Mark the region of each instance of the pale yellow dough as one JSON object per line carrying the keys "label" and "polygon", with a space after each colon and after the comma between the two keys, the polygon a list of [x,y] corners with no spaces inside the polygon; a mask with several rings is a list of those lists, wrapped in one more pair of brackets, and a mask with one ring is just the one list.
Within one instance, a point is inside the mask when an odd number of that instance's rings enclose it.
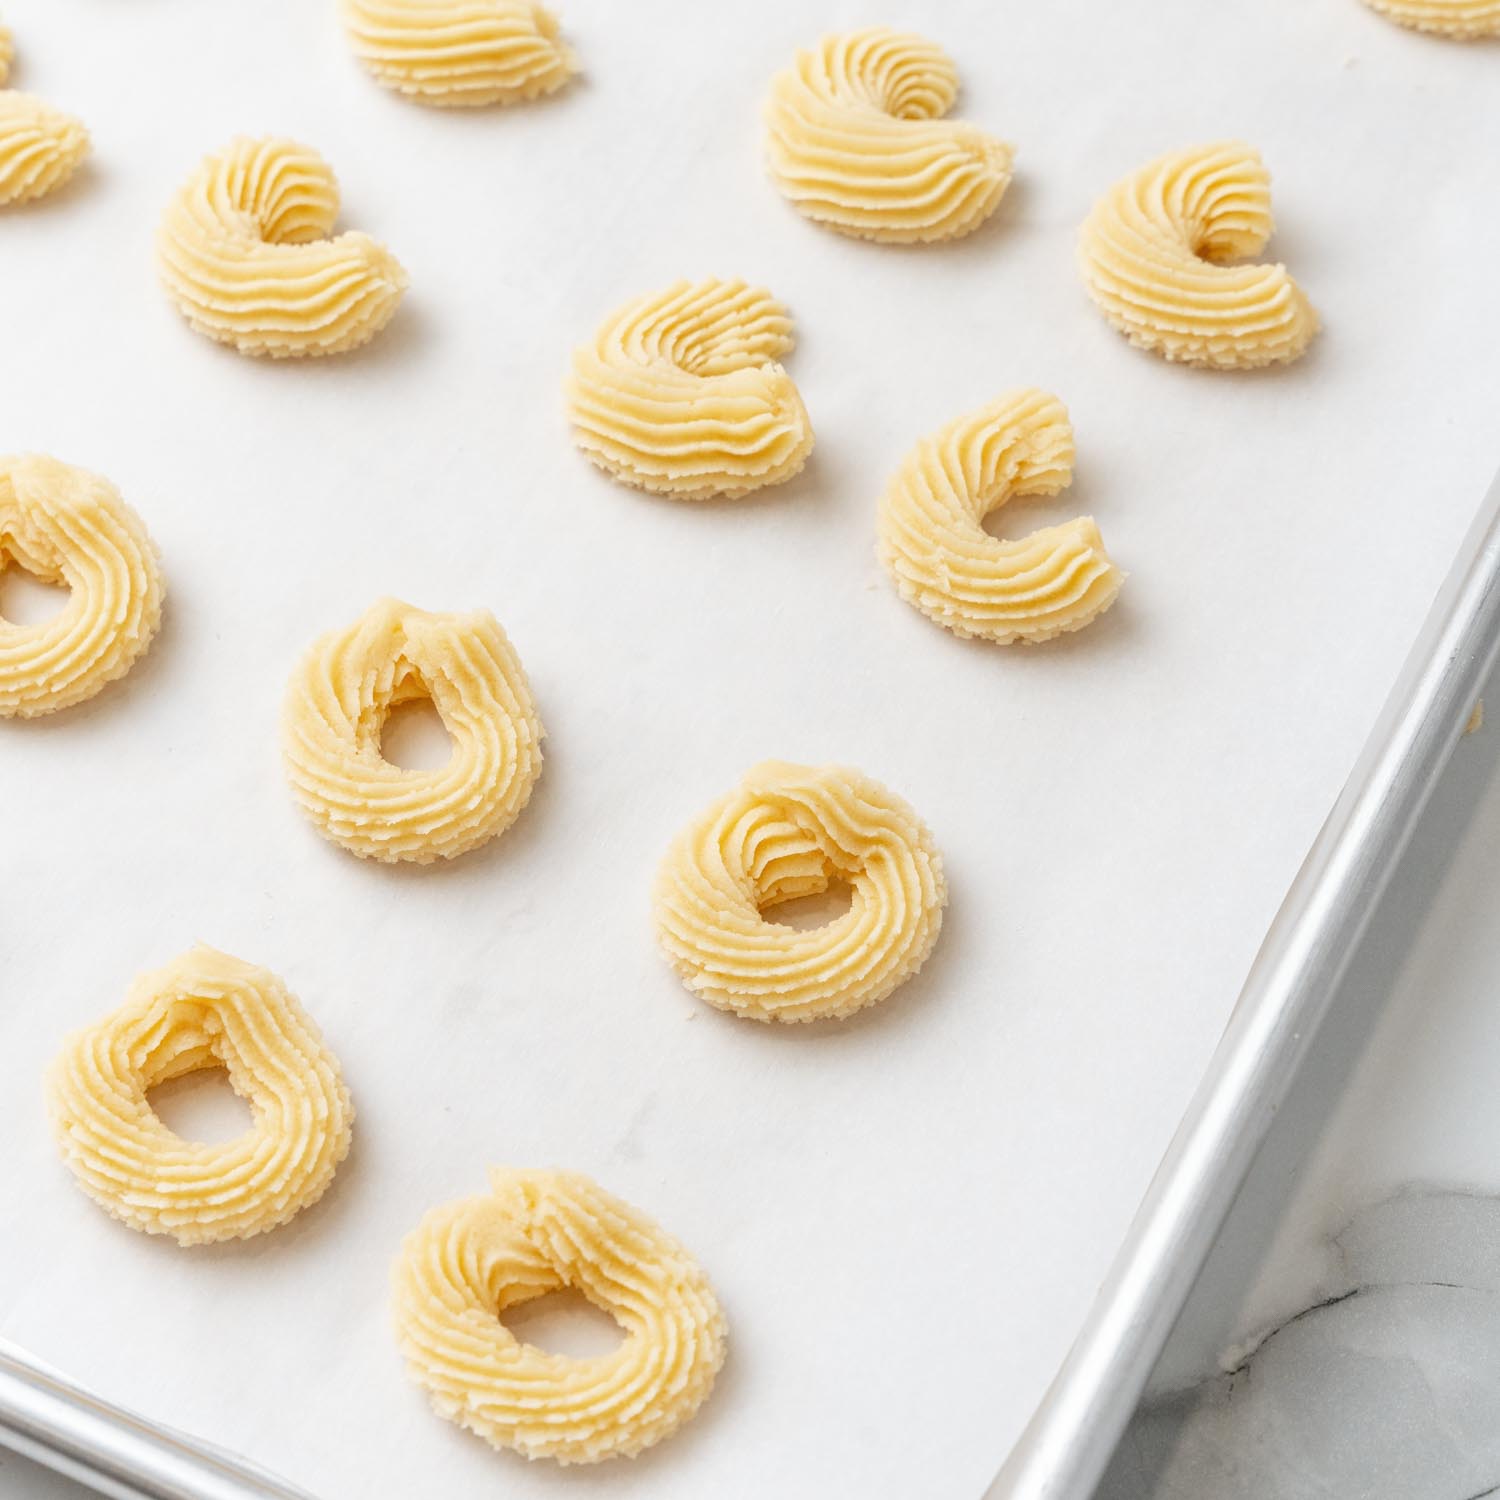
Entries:
{"label": "pale yellow dough", "polygon": [[0,23],[0,206],[38,199],[65,184],[89,150],[88,131],[78,119],[53,108],[32,95],[3,87],[7,83],[14,54],[12,34]]}
{"label": "pale yellow dough", "polygon": [[[760,1021],[796,1022],[845,1017],[884,998],[921,967],[939,936],[946,893],[942,863],[929,832],[908,803],[860,772],[841,766],[810,767],[770,760],[753,768],[736,789],[713,804],[675,839],[660,868],[653,893],[658,938],[670,963],[694,993],[718,1008]],[[781,902],[823,892],[836,880],[852,887],[851,910],[824,927],[802,932],[775,921],[773,908]]]}
{"label": "pale yellow dough", "polygon": [[[308,817],[324,835],[361,858],[424,863],[465,853],[505,830],[523,809],[541,772],[543,731],[520,660],[500,625],[487,610],[458,614],[429,613],[388,597],[378,602],[356,622],[318,638],[293,674],[287,689],[283,722],[284,757],[293,792]],[[381,757],[381,734],[388,712],[397,703],[429,696],[454,743],[449,763],[437,770],[402,769]]]}
{"label": "pale yellow dough", "polygon": [[1453,39],[1469,41],[1500,36],[1500,0],[1365,0],[1373,9],[1404,27]]}
{"label": "pale yellow dough", "polygon": [[351,231],[330,238],[340,205],[334,172],[315,151],[287,139],[238,139],[200,164],[169,204],[157,235],[158,264],[165,285],[195,330],[248,354],[287,357],[327,355],[348,351],[373,338],[393,316],[407,284],[406,272],[392,254],[367,234]]}
{"label": "pale yellow dough", "polygon": [[[411,1377],[427,1390],[437,1412],[502,1448],[568,1465],[634,1455],[671,1434],[706,1398],[724,1358],[726,1333],[722,1312],[703,1272],[685,1249],[640,1212],[578,1173],[497,1169],[491,1173],[491,1191],[432,1210],[404,1243],[392,1275],[397,1332]],[[518,1341],[498,1318],[507,1309],[562,1288],[573,1288],[616,1319],[625,1336],[618,1350],[594,1358],[568,1358]]]}
{"label": "pale yellow dough", "polygon": [[578,70],[574,53],[559,37],[557,20],[547,8],[530,0],[341,0],[341,10],[356,54],[379,82],[421,103],[443,107],[469,107],[525,101],[560,89]]}
{"label": "pale yellow dough", "polygon": [[[48,1077],[47,1092],[52,1125],[66,1162],[90,1197],[133,1229],[171,1236],[183,1246],[248,1237],[276,1228],[322,1196],[349,1147],[353,1109],[336,1060],[323,1043],[316,1026],[276,975],[201,945],[135,982],[124,1005],[97,1025],[69,1036]],[[201,1144],[182,1139],[165,1126],[148,1105],[147,1091],[165,1081],[215,1065],[224,1067],[234,1090],[250,1103],[255,1121],[247,1133],[225,1144]]]}
{"label": "pale yellow dough", "polygon": [[878,27],[826,38],[815,48],[798,53],[791,68],[776,76],[765,111],[770,172],[780,189],[804,215],[842,233],[889,243],[951,240],[972,232],[995,210],[1012,177],[1013,147],[970,124],[943,119],[959,94],[957,67],[941,48],[917,35]]}
{"label": "pale yellow dough", "polygon": [[12,561],[44,581],[67,585],[71,593],[61,612],[43,623],[23,626],[0,620],[0,717],[37,717],[84,701],[127,672],[147,648],[159,626],[164,592],[154,545],[140,519],[106,479],[47,457],[27,455],[0,458],[0,571]]}
{"label": "pale yellow dough", "polygon": [[738,281],[708,280],[694,284],[681,280],[661,292],[633,300],[607,319],[592,342],[577,349],[564,393],[577,444],[594,463],[624,483],[677,499],[736,498],[789,479],[801,470],[813,446],[813,431],[799,392],[777,359],[793,349],[792,323],[784,307],[766,290]]}
{"label": "pale yellow dough", "polygon": [[953,633],[999,643],[1044,641],[1087,625],[1114,602],[1124,577],[1108,557],[1094,519],[1081,517],[1013,541],[992,538],[981,526],[985,515],[1019,495],[1055,496],[1072,482],[1074,452],[1073,432],[1063,403],[1042,391],[1025,389],[1011,392],[955,420],[917,444],[902,463],[879,504],[877,552],[905,600]]}
{"label": "pale yellow dough", "polygon": [[1283,264],[1230,264],[1261,253],[1273,232],[1269,175],[1256,150],[1240,142],[1195,147],[1164,156],[1121,181],[1099,201],[1084,224],[1080,239],[1080,265],[1088,291],[1111,324],[1137,345],[1173,361],[1225,369],[1251,368],[1295,360],[1304,352],[1318,327],[1316,313]]}

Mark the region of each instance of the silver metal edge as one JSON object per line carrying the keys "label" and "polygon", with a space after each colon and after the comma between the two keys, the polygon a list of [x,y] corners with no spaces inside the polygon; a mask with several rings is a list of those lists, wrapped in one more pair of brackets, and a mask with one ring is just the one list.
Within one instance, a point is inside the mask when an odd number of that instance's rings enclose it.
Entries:
{"label": "silver metal edge", "polygon": [[1082,1328],[1045,1397],[988,1492],[985,1500],[1088,1500],[1104,1473],[1147,1380],[1417,821],[1459,738],[1500,647],[1500,479],[1497,475],[1354,769],[1282,904],[1246,979],[1230,1020]]}

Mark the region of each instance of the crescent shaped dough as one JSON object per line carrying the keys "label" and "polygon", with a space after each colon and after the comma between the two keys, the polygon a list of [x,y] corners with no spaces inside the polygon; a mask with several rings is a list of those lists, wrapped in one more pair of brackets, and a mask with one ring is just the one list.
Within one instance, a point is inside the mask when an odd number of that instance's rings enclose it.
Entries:
{"label": "crescent shaped dough", "polygon": [[[430,613],[387,597],[351,625],[325,634],[314,643],[288,682],[283,724],[284,758],[295,798],[320,832],[354,854],[381,861],[425,863],[462,854],[506,830],[525,806],[542,769],[542,728],[520,660],[497,620],[486,610],[457,614]],[[402,769],[383,759],[379,745],[386,715],[397,703],[430,696],[454,744],[449,764],[435,770]]]}
{"label": "crescent shaped dough", "polygon": [[[54,1132],[67,1164],[90,1197],[133,1229],[171,1236],[184,1246],[253,1236],[278,1227],[322,1196],[349,1147],[353,1108],[337,1064],[307,1013],[273,973],[200,945],[135,982],[124,1005],[99,1024],[70,1035],[48,1076],[48,1104]],[[149,1106],[147,1091],[164,1081],[219,1064],[251,1107],[255,1122],[244,1135],[220,1145],[186,1141],[167,1128]]]}
{"label": "crescent shaped dough", "polygon": [[767,290],[738,281],[708,280],[693,284],[681,280],[662,292],[630,301],[605,321],[592,343],[578,348],[564,392],[577,444],[594,463],[624,483],[677,499],[737,498],[789,479],[801,470],[813,446],[813,432],[798,389],[777,360],[794,346],[788,312]]}
{"label": "crescent shaped dough", "polygon": [[1365,0],[1371,7],[1389,19],[1406,28],[1452,39],[1468,41],[1500,36],[1500,0]]}
{"label": "crescent shaped dough", "polygon": [[972,232],[995,210],[1012,177],[1013,148],[970,124],[943,119],[960,89],[956,67],[943,49],[917,35],[876,27],[824,39],[816,48],[799,52],[791,68],[776,76],[766,108],[770,172],[780,189],[804,215],[842,233],[889,243],[950,240]]}
{"label": "crescent shaped dough", "polygon": [[[53,108],[30,94],[4,88],[0,93],[0,206],[34,200],[54,191],[69,179],[89,149],[89,134],[79,119]],[[0,24],[0,89],[7,82],[14,55],[13,40],[9,29]]]}
{"label": "crescent shaped dough", "polygon": [[[927,828],[906,802],[869,777],[844,766],[809,767],[770,760],[753,768],[737,788],[713,804],[675,839],[658,872],[654,896],[657,935],[668,960],[690,990],[714,1006],[754,1020],[792,1022],[845,1017],[884,998],[919,969],[936,943],[947,893],[941,861]],[[780,902],[822,892],[837,879],[853,888],[850,911],[821,928],[801,932],[762,915]]]}
{"label": "crescent shaped dough", "polygon": [[[411,1377],[426,1389],[437,1412],[500,1447],[567,1465],[633,1455],[669,1436],[706,1399],[725,1354],[725,1322],[707,1278],[686,1250],[646,1216],[575,1172],[495,1169],[490,1192],[433,1209],[404,1242],[392,1274],[397,1332]],[[498,1318],[504,1310],[563,1287],[574,1288],[616,1319],[626,1336],[617,1351],[591,1358],[568,1358],[518,1341]]]}
{"label": "crescent shaped dough", "polygon": [[1249,368],[1294,360],[1304,352],[1317,329],[1317,316],[1283,264],[1225,264],[1261,253],[1273,232],[1269,175],[1253,147],[1235,142],[1186,149],[1160,158],[1121,181],[1099,201],[1082,227],[1079,261],[1088,291],[1111,324],[1133,343],[1173,361],[1226,369]]}
{"label": "crescent shaped dough", "polygon": [[390,321],[407,285],[407,274],[391,253],[365,233],[349,232],[330,238],[340,202],[334,172],[315,151],[286,139],[239,139],[201,163],[169,204],[157,236],[158,263],[166,287],[194,329],[246,354],[279,357],[326,355],[347,351],[366,343]]}
{"label": "crescent shaped dough", "polygon": [[41,580],[67,585],[71,594],[62,610],[51,619],[28,627],[0,620],[0,717],[37,717],[84,701],[127,672],[146,650],[159,627],[164,590],[154,545],[139,518],[106,479],[47,457],[28,455],[0,458],[0,572],[10,558]]}
{"label": "crescent shaped dough", "polygon": [[953,421],[916,445],[903,461],[882,499],[878,519],[878,554],[906,601],[955,634],[998,642],[1040,642],[1087,625],[1115,601],[1124,578],[1108,556],[1094,519],[1081,517],[1013,541],[993,539],[980,524],[988,513],[1019,495],[1055,495],[1071,483],[1074,453],[1073,431],[1062,402],[1041,390],[1015,390]]}
{"label": "crescent shaped dough", "polygon": [[380,83],[421,103],[443,107],[469,107],[525,101],[560,89],[578,70],[572,50],[558,38],[558,22],[549,10],[528,0],[341,0],[343,17],[357,55]]}

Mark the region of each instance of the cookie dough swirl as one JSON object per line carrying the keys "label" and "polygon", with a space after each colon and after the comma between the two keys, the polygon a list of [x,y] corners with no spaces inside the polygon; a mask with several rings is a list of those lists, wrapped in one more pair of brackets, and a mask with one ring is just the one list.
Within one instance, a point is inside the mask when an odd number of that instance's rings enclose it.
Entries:
{"label": "cookie dough swirl", "polygon": [[794,347],[791,318],[767,290],[736,281],[708,280],[693,284],[681,280],[659,293],[633,300],[607,319],[592,342],[577,349],[564,392],[577,444],[592,462],[624,483],[677,499],[736,498],[789,479],[801,470],[813,446],[813,431],[799,392],[777,359]]}
{"label": "cookie dough swirl", "polygon": [[1123,582],[1091,517],[1081,517],[1016,540],[995,540],[980,524],[987,514],[1019,495],[1055,496],[1072,482],[1074,435],[1063,403],[1042,391],[1015,390],[953,421],[917,444],[904,460],[879,504],[877,553],[906,601],[955,634],[997,642],[1040,642],[1087,625],[1113,603]]}
{"label": "cookie dough swirl", "polygon": [[154,545],[137,515],[105,479],[41,455],[0,457],[0,572],[11,560],[41,580],[66,585],[71,593],[62,610],[48,621],[23,626],[0,619],[0,717],[36,717],[78,704],[127,672],[148,647],[159,626],[164,592]]}
{"label": "cookie dough swirl", "polygon": [[1317,316],[1283,264],[1230,264],[1261,253],[1273,230],[1269,175],[1253,147],[1233,142],[1193,148],[1162,157],[1118,183],[1097,203],[1080,232],[1080,265],[1088,291],[1113,326],[1135,344],[1173,361],[1224,369],[1252,368],[1294,360],[1304,352],[1317,329]]}
{"label": "cookie dough swirl", "polygon": [[[273,973],[201,945],[135,982],[124,1005],[97,1025],[69,1036],[47,1079],[49,1113],[65,1161],[89,1196],[133,1229],[171,1236],[183,1246],[248,1237],[276,1228],[322,1196],[349,1147],[353,1108],[338,1066],[308,1015]],[[161,1082],[216,1065],[225,1068],[232,1086],[251,1106],[255,1122],[245,1134],[224,1144],[200,1144],[178,1137],[152,1112],[146,1093]]]}
{"label": "cookie dough swirl", "polygon": [[336,354],[356,348],[374,337],[392,318],[407,284],[407,274],[391,253],[365,233],[348,232],[330,238],[340,204],[334,172],[315,151],[286,139],[239,139],[201,163],[168,206],[157,235],[158,264],[165,285],[194,329],[245,354],[290,357]]}
{"label": "cookie dough swirl", "polygon": [[[411,1377],[428,1391],[436,1411],[499,1447],[569,1465],[633,1455],[665,1438],[694,1413],[709,1393],[725,1353],[725,1321],[705,1275],[685,1249],[643,1214],[575,1172],[495,1169],[490,1192],[431,1210],[404,1243],[392,1275],[397,1332]],[[575,1289],[618,1321],[625,1338],[617,1350],[594,1358],[569,1358],[518,1341],[498,1318],[505,1310],[564,1287]]]}
{"label": "cookie dough swirl", "polygon": [[1404,27],[1457,40],[1475,40],[1500,36],[1500,0],[1365,0],[1373,9]]}
{"label": "cookie dough swirl", "polygon": [[970,124],[944,119],[960,89],[956,66],[942,49],[921,37],[884,28],[871,28],[824,39],[816,48],[798,53],[792,66],[775,78],[765,111],[770,171],[779,188],[805,216],[845,234],[887,242],[920,242],[952,239],[971,233],[995,210],[1012,177],[1013,148]]}
{"label": "cookie dough swirl", "polygon": [[[654,900],[658,938],[669,961],[690,989],[710,1004],[754,1020],[792,1022],[845,1017],[884,998],[921,967],[938,937],[946,895],[942,864],[928,831],[910,805],[867,776],[840,765],[814,768],[771,760],[754,767],[737,788],[714,804],[675,839],[657,875]],[[762,914],[784,901],[823,892],[836,880],[852,888],[851,910],[822,928],[801,932]]]}
{"label": "cookie dough swirl", "polygon": [[[455,614],[429,613],[388,597],[350,626],[327,633],[315,642],[289,681],[283,723],[284,757],[294,796],[321,833],[356,855],[381,861],[425,863],[462,854],[504,831],[523,809],[541,772],[543,731],[521,663],[499,622],[486,610]],[[403,769],[383,759],[380,746],[382,728],[392,706],[421,697],[430,697],[454,744],[450,761],[438,770]]]}
{"label": "cookie dough swirl", "polygon": [[558,23],[550,11],[531,0],[340,0],[343,17],[357,55],[379,82],[418,102],[441,107],[469,107],[525,101],[559,90],[578,70],[573,51],[558,38]]}
{"label": "cookie dough swirl", "polygon": [[12,36],[8,29],[0,24],[0,206],[34,200],[52,192],[67,182],[89,149],[89,134],[79,119],[53,108],[30,94],[5,88],[14,56]]}

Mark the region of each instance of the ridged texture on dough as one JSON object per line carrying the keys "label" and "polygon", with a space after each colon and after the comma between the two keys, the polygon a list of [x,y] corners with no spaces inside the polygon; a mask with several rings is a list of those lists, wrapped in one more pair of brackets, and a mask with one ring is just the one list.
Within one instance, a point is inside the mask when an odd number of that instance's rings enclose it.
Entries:
{"label": "ridged texture on dough", "polygon": [[917,444],[901,464],[881,503],[878,520],[878,553],[904,599],[953,633],[998,642],[1039,642],[1085,626],[1114,602],[1123,578],[1107,554],[1096,523],[1084,516],[1013,541],[992,538],[981,526],[985,515],[1018,495],[1055,496],[1071,482],[1074,453],[1073,432],[1063,403],[1044,392],[1026,389],[1011,392],[955,420]]}
{"label": "ridged texture on dough", "polygon": [[[686,1250],[643,1214],[576,1173],[495,1169],[490,1192],[434,1209],[405,1241],[393,1275],[397,1331],[410,1374],[428,1392],[437,1411],[499,1447],[569,1465],[633,1455],[667,1436],[695,1412],[710,1390],[725,1353],[725,1321],[706,1277]],[[551,1354],[517,1340],[498,1318],[504,1310],[563,1287],[573,1288],[616,1319],[626,1336],[616,1351],[588,1359]]]}
{"label": "ridged texture on dough", "polygon": [[776,359],[793,349],[792,323],[784,307],[766,290],[738,281],[708,280],[694,284],[681,280],[660,293],[635,299],[607,319],[592,342],[576,350],[565,393],[577,443],[592,461],[622,482],[677,499],[736,498],[789,479],[801,470],[813,446],[813,431],[797,387]]}
{"label": "ridged texture on dough", "polygon": [[528,100],[558,90],[576,73],[576,60],[570,48],[559,39],[557,21],[549,10],[528,0],[341,0],[344,19],[357,55],[380,83],[424,104],[447,107],[479,106]]}
{"label": "ridged texture on dough", "polygon": [[1461,40],[1472,40],[1500,36],[1500,0],[1367,0],[1373,9],[1406,28]]}
{"label": "ridged texture on dough", "polygon": [[[245,1238],[276,1228],[322,1196],[349,1147],[353,1108],[337,1064],[305,1011],[273,973],[201,945],[135,982],[124,1005],[97,1025],[69,1036],[48,1077],[48,1110],[65,1160],[86,1192],[111,1214],[137,1230],[171,1236],[184,1245]],[[190,1142],[170,1131],[149,1107],[147,1091],[164,1081],[215,1065],[224,1067],[233,1087],[251,1106],[255,1121],[245,1134],[221,1145]]]}
{"label": "ridged texture on dough", "polygon": [[155,547],[139,518],[107,480],[45,456],[0,457],[0,570],[10,558],[41,580],[67,585],[71,594],[59,614],[36,625],[18,625],[0,619],[0,716],[37,717],[84,701],[125,673],[146,650],[159,626],[164,592]]}
{"label": "ridged texture on dough", "polygon": [[[844,1017],[887,996],[923,964],[938,937],[946,895],[942,864],[928,831],[910,805],[874,780],[844,766],[810,767],[770,760],[753,768],[735,790],[714,804],[677,837],[660,867],[654,892],[658,937],[668,959],[690,989],[715,1006],[755,1020],[791,1022]],[[823,892],[836,880],[852,887],[852,905],[848,913],[815,930],[799,931],[761,914],[781,902]]]}
{"label": "ridged texture on dough", "polygon": [[1303,353],[1317,329],[1316,314],[1283,264],[1224,264],[1261,253],[1273,232],[1269,175],[1256,151],[1241,142],[1191,148],[1160,158],[1121,181],[1099,201],[1084,224],[1080,240],[1080,264],[1088,290],[1111,324],[1137,345],[1175,361],[1220,368],[1250,368],[1294,360]]}
{"label": "ridged texture on dough", "polygon": [[[387,597],[350,626],[330,632],[315,642],[289,680],[283,722],[284,757],[294,794],[313,824],[331,840],[363,858],[424,863],[460,855],[504,831],[523,809],[541,772],[543,731],[520,660],[500,625],[489,612],[429,613]],[[403,769],[382,758],[381,731],[391,706],[429,696],[454,743],[450,762],[436,770]]]}
{"label": "ridged texture on dough", "polygon": [[766,110],[770,171],[781,190],[804,215],[843,233],[886,242],[916,242],[952,239],[972,232],[995,210],[1012,176],[1013,148],[967,123],[942,119],[957,98],[959,74],[943,49],[919,36],[879,27],[826,38],[815,48],[798,53],[792,67],[775,77]]}
{"label": "ridged texture on dough", "polygon": [[89,134],[79,119],[53,108],[31,94],[5,89],[14,55],[13,39],[7,27],[0,25],[0,206],[33,200],[54,191],[70,178],[89,148]]}
{"label": "ridged texture on dough", "polygon": [[170,203],[157,234],[158,260],[164,283],[195,330],[248,354],[287,357],[335,354],[360,346],[377,334],[393,316],[407,283],[407,274],[391,253],[365,233],[348,232],[329,238],[340,207],[334,172],[315,151],[286,139],[239,139],[201,163]]}

